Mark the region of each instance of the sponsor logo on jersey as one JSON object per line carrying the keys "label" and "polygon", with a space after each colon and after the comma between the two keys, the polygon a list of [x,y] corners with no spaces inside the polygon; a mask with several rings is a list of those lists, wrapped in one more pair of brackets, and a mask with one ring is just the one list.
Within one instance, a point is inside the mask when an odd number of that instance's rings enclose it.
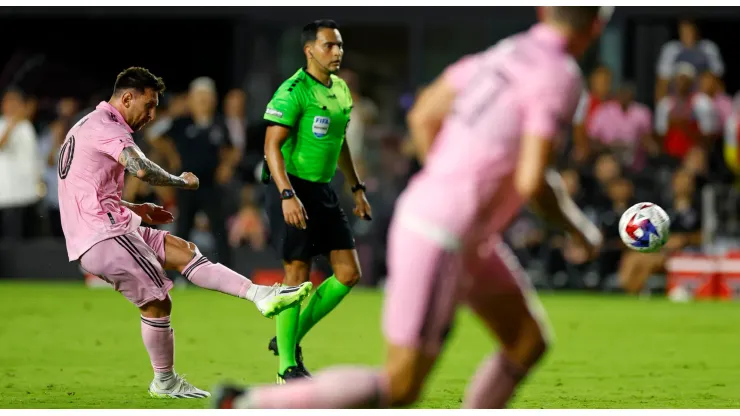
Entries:
{"label": "sponsor logo on jersey", "polygon": [[314,119],[312,129],[313,133],[317,138],[321,138],[327,135],[329,129],[330,123],[330,118],[322,116],[315,116]]}
{"label": "sponsor logo on jersey", "polygon": [[281,118],[283,117],[283,113],[277,110],[271,108],[267,108],[266,110],[266,114],[275,116]]}

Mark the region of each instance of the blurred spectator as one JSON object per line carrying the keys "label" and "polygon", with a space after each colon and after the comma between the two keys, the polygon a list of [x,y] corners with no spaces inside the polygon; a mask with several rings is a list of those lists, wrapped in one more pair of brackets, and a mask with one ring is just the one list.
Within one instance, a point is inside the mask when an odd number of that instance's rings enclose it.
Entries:
{"label": "blurred spectator", "polygon": [[661,151],[652,134],[652,116],[650,111],[645,105],[635,102],[635,90],[632,84],[626,83],[617,91],[616,100],[605,102],[595,110],[592,120],[587,130],[593,146],[596,151],[602,151],[607,150],[617,155],[623,165],[631,167],[635,170],[641,170],[645,164],[645,151],[654,157]]}
{"label": "blurred spectator", "polygon": [[44,194],[44,210],[48,216],[51,235],[58,238],[63,237],[59,210],[58,191],[58,173],[59,152],[69,130],[73,125],[74,118],[79,110],[79,102],[73,97],[64,97],[57,102],[56,109],[56,118],[44,129],[39,138],[39,148],[43,169],[43,179],[46,190]]}
{"label": "blurred spectator", "polygon": [[593,119],[594,114],[601,104],[609,99],[612,86],[612,75],[610,70],[605,66],[600,66],[595,69],[589,77],[588,86],[588,91],[583,93],[577,107],[573,120],[573,160],[579,163],[585,162],[592,154],[590,143],[588,136],[588,129]]}
{"label": "blurred spectator", "polygon": [[539,258],[546,237],[546,233],[542,223],[538,216],[529,210],[524,210],[513,222],[509,227],[505,234],[506,241],[510,246],[521,262],[523,267],[528,268],[533,266],[533,262]]}
{"label": "blurred spectator", "polygon": [[662,137],[663,146],[666,154],[677,159],[683,159],[687,152],[694,146],[700,146],[709,152],[714,139],[720,132],[719,118],[711,98],[705,94],[692,92],[694,80],[696,76],[696,69],[689,63],[684,62],[677,65],[675,83],[675,93],[662,98],[656,109],[655,118],[655,129],[657,134]]}
{"label": "blurred spectator", "polygon": [[43,166],[43,180],[45,184],[46,190],[44,197],[44,207],[49,219],[49,225],[52,236],[59,238],[63,237],[59,207],[58,192],[58,185],[59,153],[67,133],[71,127],[71,118],[59,118],[51,123],[40,139],[39,148]]}
{"label": "blurred spectator", "polygon": [[19,239],[23,237],[30,225],[27,220],[29,213],[33,206],[39,199],[38,187],[41,181],[41,173],[39,164],[37,136],[34,127],[28,119],[28,110],[22,90],[12,89],[6,92],[2,99],[2,117],[0,117],[0,237],[8,239]]}
{"label": "blurred spectator", "polygon": [[243,155],[247,141],[247,126],[246,94],[243,90],[237,88],[229,91],[225,96],[223,105],[225,118],[232,144],[240,156]]}
{"label": "blurred spectator", "polygon": [[196,192],[184,190],[177,190],[178,217],[176,234],[186,238],[190,236],[195,224],[196,212],[203,210],[207,215],[217,250],[218,261],[226,265],[230,265],[230,249],[228,243],[223,202],[225,198],[223,186],[232,179],[237,159],[223,118],[216,114],[217,98],[215,83],[211,78],[201,77],[191,83],[188,97],[189,103],[190,115],[174,120],[168,132],[160,140],[170,141],[164,148],[175,149],[181,162],[181,170],[194,173],[200,180],[200,187]]}
{"label": "blurred spectator", "polygon": [[701,75],[699,82],[699,92],[703,93],[710,97],[718,114],[721,126],[724,126],[732,111],[733,105],[732,100],[728,94],[724,90],[724,84],[721,79],[710,71],[704,71]]}
{"label": "blurred spectator", "polygon": [[676,76],[680,64],[685,63],[690,64],[699,73],[709,71],[718,77],[722,77],[724,73],[724,63],[718,47],[712,40],[700,39],[697,26],[693,21],[685,19],[680,21],[678,26],[679,40],[670,41],[663,46],[657,64],[657,74],[655,96],[656,103],[660,101],[669,94],[670,81]]}
{"label": "blurred spectator", "polygon": [[619,277],[622,287],[629,293],[639,293],[647,280],[651,275],[664,272],[665,261],[673,253],[686,249],[699,250],[702,243],[701,238],[702,223],[701,206],[696,190],[694,177],[689,171],[681,169],[674,174],[672,186],[673,200],[666,210],[671,220],[669,239],[661,252],[655,253],[642,253],[631,251],[625,253],[619,268]]}
{"label": "blurred spectator", "polygon": [[33,126],[35,131],[40,131],[38,128],[37,116],[38,114],[38,98],[30,96],[25,96],[25,108],[26,118]]}
{"label": "blurred spectator", "polygon": [[[157,140],[171,128],[174,120],[185,116],[189,113],[187,94],[183,93],[178,93],[164,97],[157,112],[155,121],[149,124],[144,131],[144,141],[140,144],[150,159],[170,172],[180,172],[181,164],[178,153],[171,140]],[[152,187],[132,176],[127,178],[124,190],[126,196],[141,202],[155,202],[162,205],[169,210],[175,206],[175,189],[171,187]]]}
{"label": "blurred spectator", "polygon": [[[186,116],[189,112],[188,105],[188,95],[185,93],[177,93],[163,99],[164,103],[160,103],[160,107],[157,111],[157,115],[155,120],[147,126],[145,136],[148,141],[154,142],[171,128],[173,121],[178,118]],[[162,151],[169,151],[169,149],[165,149]]]}
{"label": "blurred spectator", "polygon": [[593,180],[587,185],[586,192],[588,199],[582,203],[591,205],[599,212],[609,209],[611,203],[607,193],[609,184],[616,179],[622,176],[622,167],[616,157],[611,153],[607,152],[603,152],[596,158],[593,168]]}
{"label": "blurred spectator", "polygon": [[725,164],[734,176],[734,182],[740,183],[740,107],[735,107],[730,116],[725,124],[723,146],[723,157]]}
{"label": "blurred spectator", "polygon": [[698,147],[693,147],[686,155],[680,167],[691,173],[694,177],[697,190],[701,190],[703,186],[709,179],[709,166],[707,154],[704,150]]}
{"label": "blurred spectator", "polygon": [[347,128],[346,137],[359,177],[363,178],[367,176],[367,171],[365,161],[365,133],[368,126],[373,124],[378,116],[378,109],[372,100],[361,95],[360,84],[358,75],[353,71],[346,69],[340,71],[339,75],[347,84],[352,95],[353,105],[350,117],[350,122]]}
{"label": "blurred spectator", "polygon": [[242,189],[242,207],[230,227],[229,232],[229,242],[232,247],[237,247],[246,242],[255,251],[262,251],[266,245],[267,235],[267,231],[262,212],[257,205],[255,195],[255,187],[249,186]]}
{"label": "blurred spectator", "polygon": [[625,247],[619,234],[619,228],[618,224],[622,214],[634,203],[634,186],[631,180],[625,177],[620,177],[611,181],[608,186],[607,193],[611,203],[609,208],[600,213],[598,222],[604,237],[604,241],[601,254],[597,261],[599,274],[602,279],[617,272],[619,263]]}

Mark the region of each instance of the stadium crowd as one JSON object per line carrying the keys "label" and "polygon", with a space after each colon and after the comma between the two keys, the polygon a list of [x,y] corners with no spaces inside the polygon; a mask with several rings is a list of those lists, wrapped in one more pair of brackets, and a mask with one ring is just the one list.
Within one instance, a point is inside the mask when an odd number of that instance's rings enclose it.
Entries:
{"label": "stadium crowd", "polygon": [[[701,39],[692,21],[679,23],[679,38],[664,45],[656,65],[655,103],[635,102],[636,88],[629,81],[612,79],[611,69],[602,65],[587,74],[587,87],[573,121],[572,134],[565,143],[558,165],[567,187],[580,206],[602,227],[606,240],[601,259],[591,263],[561,235],[550,231],[532,212],[525,212],[511,226],[506,237],[538,285],[556,288],[609,289],[620,285],[638,293],[650,275],[661,273],[668,251],[702,249],[702,217],[701,190],[708,184],[733,185],[740,171],[739,140],[740,108],[723,87],[724,66],[720,51],[711,40]],[[127,180],[124,199],[134,202],[154,202],[169,208],[178,218],[172,230],[202,248],[216,253],[220,262],[229,265],[231,247],[246,246],[257,253],[269,248],[275,224],[283,214],[263,202],[270,189],[260,183],[265,126],[263,121],[246,119],[249,96],[241,89],[224,90],[208,77],[193,80],[188,91],[165,93],[156,120],[134,137],[151,159],[172,172],[191,171],[201,178],[201,189],[195,193],[178,193],[168,188],[154,188],[132,177]],[[64,97],[50,104],[47,98],[28,95],[19,88],[4,91],[0,121],[0,239],[62,238],[56,189],[59,149],[69,129],[102,98]],[[375,248],[371,267],[383,276],[385,237],[395,200],[409,179],[420,167],[411,144],[404,136],[402,123],[390,126],[378,122],[379,105],[361,94],[371,86],[361,85],[359,74],[344,68],[340,74],[350,87],[355,105],[346,136],[376,215],[370,224],[349,217],[357,237]],[[672,218],[672,236],[663,254],[639,255],[627,251],[619,239],[617,225],[622,211],[638,201],[652,201],[664,207]],[[414,98],[412,94],[390,104],[402,115]],[[348,191],[342,193],[349,207],[352,199]],[[344,190],[340,174],[334,184]]]}

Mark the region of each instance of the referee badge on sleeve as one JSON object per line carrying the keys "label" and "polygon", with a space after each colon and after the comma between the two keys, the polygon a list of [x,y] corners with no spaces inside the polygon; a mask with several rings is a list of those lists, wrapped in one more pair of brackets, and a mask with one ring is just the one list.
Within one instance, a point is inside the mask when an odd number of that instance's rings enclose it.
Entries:
{"label": "referee badge on sleeve", "polygon": [[313,133],[317,138],[321,138],[327,135],[329,129],[330,123],[330,117],[321,116],[314,117],[312,129]]}

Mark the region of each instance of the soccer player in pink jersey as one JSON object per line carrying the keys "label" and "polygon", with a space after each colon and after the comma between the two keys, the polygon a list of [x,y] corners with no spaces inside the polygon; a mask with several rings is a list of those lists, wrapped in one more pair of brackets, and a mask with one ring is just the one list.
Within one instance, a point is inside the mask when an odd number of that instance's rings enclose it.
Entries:
{"label": "soccer player in pink jersey", "polygon": [[525,203],[533,203],[547,220],[564,228],[592,257],[598,252],[602,237],[597,227],[579,210],[565,190],[558,174],[547,166],[567,122],[571,121],[582,90],[582,75],[573,56],[580,56],[600,33],[606,16],[613,8],[560,6],[541,9],[543,22],[532,27],[529,31],[507,38],[490,49],[457,62],[423,92],[409,116],[410,129],[424,166],[398,200],[389,235],[388,261],[389,273],[384,309],[384,331],[388,346],[387,362],[382,370],[358,367],[339,367],[321,372],[312,379],[297,380],[282,386],[265,386],[246,389],[230,386],[219,388],[216,403],[219,408],[343,408],[405,406],[415,403],[444,343],[458,305],[465,303],[477,314],[500,341],[501,350],[484,360],[467,392],[462,406],[470,408],[504,408],[523,378],[547,350],[548,340],[542,312],[518,262],[499,236]]}
{"label": "soccer player in pink jersey", "polygon": [[157,398],[202,398],[210,396],[208,392],[195,387],[174,371],[174,332],[170,325],[171,299],[168,293],[174,283],[165,275],[165,270],[176,270],[198,286],[253,301],[263,315],[270,317],[304,299],[311,290],[310,283],[293,287],[261,286],[218,263],[211,263],[194,244],[171,235],[165,231],[139,226],[142,222],[153,224],[164,224],[174,221],[172,214],[153,204],[132,204],[121,199],[126,172],[154,186],[169,186],[195,190],[199,185],[199,179],[188,171],[176,177],[149,160],[134,143],[131,134],[154,119],[160,93],[166,89],[163,81],[144,68],[131,67],[118,74],[112,96],[108,102],[103,102],[71,128],[60,150],[58,189],[62,225],[70,261],[78,261],[85,270],[104,279],[140,309],[142,338],[154,370],[154,378],[149,388],[149,396]]}

